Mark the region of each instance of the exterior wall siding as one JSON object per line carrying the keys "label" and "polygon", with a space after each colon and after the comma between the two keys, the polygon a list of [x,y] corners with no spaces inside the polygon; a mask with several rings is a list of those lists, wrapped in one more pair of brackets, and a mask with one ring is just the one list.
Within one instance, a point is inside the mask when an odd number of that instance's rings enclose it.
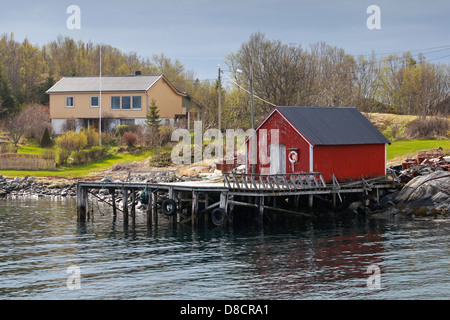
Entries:
{"label": "exterior wall siding", "polygon": [[350,145],[328,146],[314,146],[314,171],[318,172],[322,172],[325,180],[330,181],[333,173],[339,181],[346,180],[351,180],[360,179],[362,175],[365,178],[377,177],[385,174],[385,144],[371,144],[369,145]]}
{"label": "exterior wall siding", "polygon": [[[274,142],[275,139],[272,135],[271,129],[278,129],[279,144],[286,146],[286,156],[285,160],[286,173],[292,173],[292,164],[288,159],[290,148],[297,148],[296,152],[298,153],[298,160],[294,167],[294,172],[310,172],[310,144],[302,137],[298,133],[278,112],[274,112],[258,130],[258,147],[257,149],[258,163],[256,167],[256,173],[265,174],[270,174],[270,162],[265,164],[259,161],[261,152],[270,157],[270,144]],[[261,129],[267,130],[267,143],[262,146],[261,135]],[[247,155],[251,155],[249,150],[250,144],[247,142]],[[251,166],[248,164],[248,172],[251,173]],[[247,157],[247,162],[249,161],[250,157]]]}
{"label": "exterior wall siding", "polygon": [[[159,108],[159,113],[161,118],[173,118],[177,115],[183,114],[183,96],[176,93],[166,81],[163,77],[150,88],[147,93],[143,92],[102,92],[102,101],[101,103],[103,116],[115,118],[146,118],[147,112],[152,99],[156,99],[156,103]],[[99,96],[99,92],[85,93],[50,93],[50,118],[55,119],[99,118],[99,107],[91,107],[90,96]],[[111,110],[111,96],[141,96],[141,109],[121,110]],[[74,96],[74,107],[66,107],[66,96]]]}
{"label": "exterior wall siding", "polygon": [[[279,144],[286,145],[286,173],[305,173],[313,171],[322,173],[325,180],[329,182],[334,174],[339,181],[352,180],[360,179],[361,177],[368,178],[385,175],[385,161],[386,157],[385,152],[385,144],[347,145],[311,145],[308,140],[301,135],[284,117],[277,112],[275,112],[268,117],[258,130],[258,146],[257,150],[258,160],[255,173],[260,174],[270,174],[270,163],[261,163],[260,158],[260,153],[264,153],[270,157],[270,145],[273,141],[271,129],[278,129],[279,139]],[[294,172],[292,169],[292,165],[288,158],[291,147],[298,153],[298,161],[294,166]],[[249,162],[251,153],[251,144],[247,142],[246,146],[247,172],[251,173],[251,166]],[[267,133],[267,143],[263,144],[261,140],[261,130],[265,129]]]}

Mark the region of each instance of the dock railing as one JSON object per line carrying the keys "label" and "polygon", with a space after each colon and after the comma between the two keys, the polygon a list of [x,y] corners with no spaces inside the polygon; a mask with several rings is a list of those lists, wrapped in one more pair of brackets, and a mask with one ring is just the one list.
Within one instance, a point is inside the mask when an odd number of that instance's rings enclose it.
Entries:
{"label": "dock railing", "polygon": [[224,173],[224,185],[232,190],[247,191],[255,191],[259,190],[264,191],[291,191],[326,188],[327,186],[321,173],[312,172],[308,173],[273,174],[256,174],[234,173]]}

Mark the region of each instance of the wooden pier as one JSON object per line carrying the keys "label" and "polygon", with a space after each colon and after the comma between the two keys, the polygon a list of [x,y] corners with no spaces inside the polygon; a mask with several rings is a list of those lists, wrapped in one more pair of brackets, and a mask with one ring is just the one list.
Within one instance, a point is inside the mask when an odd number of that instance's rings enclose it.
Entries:
{"label": "wooden pier", "polygon": [[[262,224],[265,211],[307,216],[311,214],[299,211],[299,201],[307,199],[307,206],[311,209],[314,205],[314,198],[325,199],[333,206],[337,206],[337,201],[343,202],[342,196],[348,194],[359,194],[363,196],[372,193],[379,199],[380,190],[396,188],[399,184],[396,176],[391,174],[381,177],[345,183],[340,183],[333,177],[332,182],[326,183],[321,173],[305,173],[266,175],[244,174],[231,173],[223,175],[223,181],[207,181],[162,182],[154,183],[144,182],[81,181],[77,182],[77,220],[84,223],[89,216],[89,195],[110,205],[114,219],[117,217],[117,211],[121,211],[124,224],[128,224],[130,218],[134,223],[136,216],[136,205],[138,200],[145,204],[146,218],[149,225],[158,224],[158,215],[162,214],[172,220],[173,223],[191,224],[194,228],[200,223],[212,223],[218,226],[232,222],[234,209],[237,206],[257,208],[254,220]],[[91,190],[106,189],[111,196],[111,202],[102,199]],[[290,199],[288,207],[279,205],[284,199]],[[123,205],[119,207],[117,203],[120,198]]]}

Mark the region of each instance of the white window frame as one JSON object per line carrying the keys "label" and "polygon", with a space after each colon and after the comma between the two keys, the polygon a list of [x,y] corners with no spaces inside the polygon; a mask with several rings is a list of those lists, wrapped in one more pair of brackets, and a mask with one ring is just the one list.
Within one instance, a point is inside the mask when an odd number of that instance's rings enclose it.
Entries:
{"label": "white window frame", "polygon": [[[126,96],[121,96],[121,110],[132,110],[132,96],[128,96],[124,95]],[[129,98],[129,108],[123,108],[124,102],[123,104],[123,99],[125,98]]]}
{"label": "white window frame", "polygon": [[[111,104],[110,109],[114,111],[118,111],[121,110],[121,100],[122,102],[121,96],[111,96]],[[119,98],[119,108],[113,108],[113,106],[112,102],[113,98]]]}
{"label": "white window frame", "polygon": [[[130,110],[142,110],[142,96],[132,96],[132,109]],[[137,109],[137,107],[134,107],[134,98],[136,98],[139,97],[140,99],[140,105]]]}
{"label": "white window frame", "polygon": [[[99,106],[100,101],[99,96],[91,96],[90,99],[90,107],[94,108],[98,108]],[[92,105],[92,98],[97,98],[97,100],[98,104],[96,106]]]}
{"label": "white window frame", "polygon": [[[74,96],[66,96],[65,99],[65,107],[68,108],[74,108]],[[68,105],[68,99],[71,98],[72,100],[72,105]]]}

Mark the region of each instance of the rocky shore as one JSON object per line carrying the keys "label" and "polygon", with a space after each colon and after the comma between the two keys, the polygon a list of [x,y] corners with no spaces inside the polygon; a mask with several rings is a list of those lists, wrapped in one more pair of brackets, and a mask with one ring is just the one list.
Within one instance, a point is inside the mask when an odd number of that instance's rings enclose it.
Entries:
{"label": "rocky shore", "polygon": [[[348,211],[376,218],[380,217],[407,216],[429,216],[450,217],[450,171],[437,170],[432,172],[423,169],[419,175],[411,179],[398,192],[389,192],[381,198],[379,202],[373,197],[366,200],[352,203],[348,206]],[[10,178],[4,177],[0,173],[0,198],[9,197],[76,197],[76,181],[72,179],[60,178],[37,178],[32,176]],[[161,171],[155,171],[153,175],[113,178],[109,176],[104,177],[102,181],[129,181],[152,182],[167,181],[167,178],[178,181],[184,179],[173,172]],[[95,190],[101,200],[110,201],[111,197],[108,190]],[[209,179],[219,179],[220,175],[209,174]],[[137,209],[144,207],[137,196]],[[115,198],[120,206],[121,198]]]}
{"label": "rocky shore", "polygon": [[0,197],[15,196],[21,196],[25,197],[34,196],[40,197],[49,196],[76,197],[76,181],[72,181],[68,179],[60,179],[38,178],[32,176],[21,178],[17,177],[13,178],[9,178],[3,177],[0,173]]}

